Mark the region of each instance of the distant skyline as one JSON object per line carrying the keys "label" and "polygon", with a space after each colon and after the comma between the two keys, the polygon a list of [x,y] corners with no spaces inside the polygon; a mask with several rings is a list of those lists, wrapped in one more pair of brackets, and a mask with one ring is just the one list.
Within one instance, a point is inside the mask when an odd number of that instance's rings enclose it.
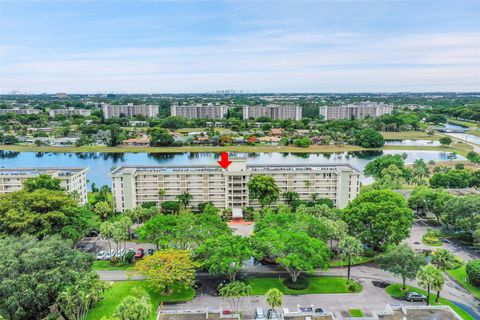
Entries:
{"label": "distant skyline", "polygon": [[199,93],[233,89],[251,92],[387,92],[480,91],[480,1],[194,1],[0,1],[0,94],[16,90],[29,93],[58,92],[81,93],[116,92],[131,93]]}

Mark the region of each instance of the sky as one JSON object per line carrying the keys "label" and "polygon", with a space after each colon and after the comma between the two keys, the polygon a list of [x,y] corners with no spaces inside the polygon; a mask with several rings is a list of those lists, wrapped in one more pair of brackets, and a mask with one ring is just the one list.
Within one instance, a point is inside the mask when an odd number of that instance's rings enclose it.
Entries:
{"label": "sky", "polygon": [[0,0],[0,93],[8,93],[16,90],[27,93],[61,92],[74,93],[200,93],[221,90],[241,90],[252,93],[269,92],[385,92],[480,91],[480,1],[401,1],[200,1],[42,1]]}

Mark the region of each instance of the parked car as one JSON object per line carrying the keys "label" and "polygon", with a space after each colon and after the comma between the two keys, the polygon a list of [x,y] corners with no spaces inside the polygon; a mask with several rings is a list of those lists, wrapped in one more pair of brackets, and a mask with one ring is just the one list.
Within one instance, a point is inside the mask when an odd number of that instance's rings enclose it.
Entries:
{"label": "parked car", "polygon": [[147,254],[150,255],[154,255],[152,254],[156,251],[154,249],[150,248],[147,250]]}
{"label": "parked car", "polygon": [[106,255],[106,252],[105,251],[102,251],[98,252],[96,256],[96,260],[104,260]]}
{"label": "parked car", "polygon": [[111,258],[111,252],[110,251],[106,251],[105,254],[105,258],[103,259],[107,260],[110,260]]}
{"label": "parked car", "polygon": [[262,308],[256,308],[254,314],[253,319],[256,320],[262,320],[266,319],[265,316],[264,312]]}
{"label": "parked car", "polygon": [[274,319],[276,320],[280,318],[278,316],[276,310],[272,309],[269,309],[267,312],[267,319]]}
{"label": "parked car", "polygon": [[134,257],[136,258],[134,259],[139,259],[143,258],[144,254],[145,254],[145,252],[143,248],[141,248],[137,249],[137,250]]}
{"label": "parked car", "polygon": [[97,237],[99,235],[99,231],[95,230],[93,230],[89,232],[86,236],[87,237]]}
{"label": "parked car", "polygon": [[426,296],[422,294],[415,292],[407,292],[405,298],[407,301],[414,302],[425,302],[426,300]]}
{"label": "parked car", "polygon": [[315,308],[315,311],[313,311],[317,314],[324,314],[325,313],[323,309],[321,308]]}
{"label": "parked car", "polygon": [[115,257],[116,256],[116,252],[113,248],[110,253],[111,258]]}

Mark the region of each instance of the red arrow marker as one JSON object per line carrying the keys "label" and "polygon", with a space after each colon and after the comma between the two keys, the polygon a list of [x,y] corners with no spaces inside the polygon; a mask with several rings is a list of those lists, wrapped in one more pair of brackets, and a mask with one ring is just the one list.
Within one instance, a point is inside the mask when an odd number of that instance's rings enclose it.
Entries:
{"label": "red arrow marker", "polygon": [[228,160],[228,153],[226,152],[222,152],[221,155],[221,160],[217,161],[220,166],[225,169],[229,168],[227,167],[233,162]]}

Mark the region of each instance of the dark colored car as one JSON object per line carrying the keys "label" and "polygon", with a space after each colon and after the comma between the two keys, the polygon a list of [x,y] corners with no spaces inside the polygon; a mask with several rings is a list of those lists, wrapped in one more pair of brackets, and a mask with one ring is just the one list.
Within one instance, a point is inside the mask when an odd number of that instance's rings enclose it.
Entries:
{"label": "dark colored car", "polygon": [[139,259],[143,258],[143,257],[145,254],[145,252],[143,248],[141,248],[137,249],[137,250],[134,257],[136,258],[134,259]]}
{"label": "dark colored car", "polygon": [[317,314],[323,314],[324,312],[325,311],[321,308],[316,308],[314,312]]}
{"label": "dark colored car", "polygon": [[147,250],[147,254],[150,255],[154,255],[152,254],[156,251],[154,249],[150,248]]}
{"label": "dark colored car", "polygon": [[267,312],[267,319],[279,319],[279,318],[277,314],[276,310],[272,309],[269,309]]}
{"label": "dark colored car", "polygon": [[407,292],[405,298],[407,301],[414,302],[425,302],[426,300],[426,296],[422,294],[414,292]]}

